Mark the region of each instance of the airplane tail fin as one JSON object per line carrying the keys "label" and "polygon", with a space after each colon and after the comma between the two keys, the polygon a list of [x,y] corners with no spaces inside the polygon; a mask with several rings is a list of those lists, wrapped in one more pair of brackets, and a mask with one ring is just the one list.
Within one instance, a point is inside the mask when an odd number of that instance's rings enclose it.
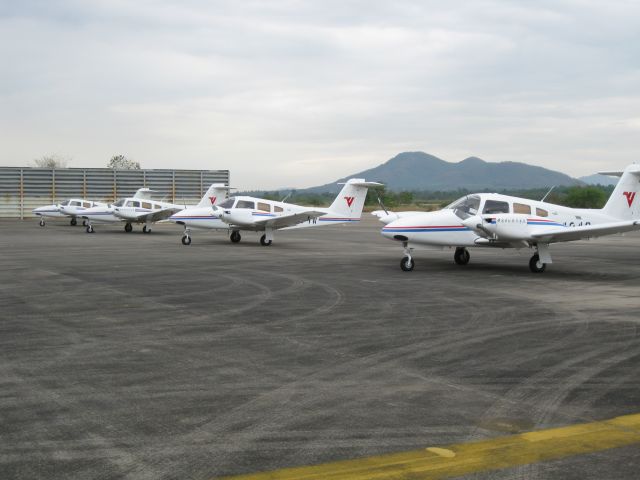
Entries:
{"label": "airplane tail fin", "polygon": [[346,183],[329,208],[331,213],[345,219],[360,219],[364,205],[368,188],[376,186],[381,186],[382,184],[375,182],[367,182],[363,179],[349,179]]}
{"label": "airplane tail fin", "polygon": [[640,218],[640,195],[637,194],[640,190],[640,164],[632,164],[625,168],[624,172],[600,172],[604,175],[619,176],[620,179],[602,211],[606,214],[622,220],[631,220]]}
{"label": "airplane tail fin", "polygon": [[230,187],[226,186],[221,183],[213,183],[208,189],[196,207],[205,207],[217,205],[225,200]]}

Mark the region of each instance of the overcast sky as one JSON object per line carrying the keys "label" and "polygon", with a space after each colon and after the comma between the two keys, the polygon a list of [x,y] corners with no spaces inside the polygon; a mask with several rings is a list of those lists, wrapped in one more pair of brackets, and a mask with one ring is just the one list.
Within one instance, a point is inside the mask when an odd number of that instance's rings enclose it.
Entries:
{"label": "overcast sky", "polygon": [[449,1],[371,0],[277,1],[23,0],[0,2],[0,166],[28,165],[35,158],[52,153],[68,158],[71,167],[104,167],[113,154],[125,154],[147,168],[231,169],[232,183],[240,189],[314,186],[377,165],[404,151],[424,151],[454,162],[473,155],[489,161],[522,161],[578,176],[604,169],[618,169],[640,158],[640,1]]}

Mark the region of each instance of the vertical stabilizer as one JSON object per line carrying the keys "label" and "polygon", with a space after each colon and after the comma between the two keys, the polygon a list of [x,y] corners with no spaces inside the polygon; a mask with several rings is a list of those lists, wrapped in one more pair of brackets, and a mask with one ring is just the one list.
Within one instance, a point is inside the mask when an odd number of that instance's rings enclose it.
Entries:
{"label": "vertical stabilizer", "polygon": [[223,202],[226,199],[229,188],[223,184],[219,183],[215,183],[209,186],[207,191],[198,204],[197,207],[206,207],[216,205]]}
{"label": "vertical stabilizer", "polygon": [[602,172],[602,174],[617,175],[621,177],[605,206],[603,209],[603,213],[621,220],[627,220],[640,219],[640,196],[638,193],[640,190],[640,165],[636,164],[632,164],[625,168],[624,172]]}
{"label": "vertical stabilizer", "polygon": [[367,182],[363,179],[349,179],[344,186],[329,208],[330,214],[344,219],[355,220],[360,219],[366,198],[368,187],[381,186],[382,184],[375,182]]}

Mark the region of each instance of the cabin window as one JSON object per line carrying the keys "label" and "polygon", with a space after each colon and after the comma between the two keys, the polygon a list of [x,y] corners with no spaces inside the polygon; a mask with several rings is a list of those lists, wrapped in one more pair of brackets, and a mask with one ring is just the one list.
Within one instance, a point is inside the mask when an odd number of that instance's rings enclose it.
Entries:
{"label": "cabin window", "polygon": [[254,209],[256,204],[252,201],[243,200],[239,200],[237,203],[235,208]]}
{"label": "cabin window", "polygon": [[509,213],[509,203],[502,201],[490,200],[486,200],[483,210],[483,214],[490,214]]}
{"label": "cabin window", "polygon": [[270,205],[266,203],[258,202],[257,205],[257,210],[266,212],[270,212]]}
{"label": "cabin window", "polygon": [[234,201],[235,203],[235,198],[233,197],[231,197],[219,205],[219,207],[224,208],[229,208],[233,207]]}
{"label": "cabin window", "polygon": [[157,204],[154,204],[153,207],[153,209],[162,209],[162,206]]}
{"label": "cabin window", "polygon": [[91,203],[89,202],[83,202],[83,207],[87,208],[91,207]]}
{"label": "cabin window", "polygon": [[68,204],[71,206],[81,206],[81,202],[79,201],[72,201]]}
{"label": "cabin window", "polygon": [[549,213],[545,210],[540,208],[536,208],[536,215],[540,217],[548,217]]}
{"label": "cabin window", "polygon": [[514,203],[513,206],[514,207],[513,212],[515,214],[523,214],[530,215],[531,213],[531,208],[529,205],[518,203]]}
{"label": "cabin window", "polygon": [[278,206],[274,206],[274,212],[279,213],[280,213],[284,211],[282,207]]}
{"label": "cabin window", "polygon": [[152,209],[152,204],[147,202],[142,202],[142,208],[149,209],[149,210]]}

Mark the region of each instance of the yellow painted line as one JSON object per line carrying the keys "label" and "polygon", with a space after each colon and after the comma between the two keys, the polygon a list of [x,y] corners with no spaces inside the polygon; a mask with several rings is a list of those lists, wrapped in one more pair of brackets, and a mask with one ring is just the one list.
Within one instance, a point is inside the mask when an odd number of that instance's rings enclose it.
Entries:
{"label": "yellow painted line", "polygon": [[495,438],[476,442],[432,447],[412,451],[303,467],[289,468],[270,472],[224,477],[227,480],[397,480],[440,479],[511,467],[611,449],[640,443],[640,413],[606,420]]}

